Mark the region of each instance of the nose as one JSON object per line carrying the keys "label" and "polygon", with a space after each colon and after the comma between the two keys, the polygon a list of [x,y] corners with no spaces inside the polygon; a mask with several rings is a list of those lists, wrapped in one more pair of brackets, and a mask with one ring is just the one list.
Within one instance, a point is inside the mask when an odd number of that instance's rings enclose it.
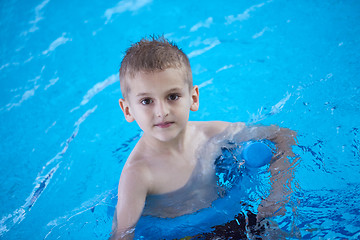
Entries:
{"label": "nose", "polygon": [[157,105],[156,103],[156,116],[160,118],[164,118],[164,117],[168,116],[169,112],[169,108],[167,104],[164,102],[159,101]]}

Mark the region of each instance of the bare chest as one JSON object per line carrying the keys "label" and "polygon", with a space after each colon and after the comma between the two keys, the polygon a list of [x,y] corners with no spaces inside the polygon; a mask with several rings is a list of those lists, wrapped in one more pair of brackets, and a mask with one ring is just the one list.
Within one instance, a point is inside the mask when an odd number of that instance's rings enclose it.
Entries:
{"label": "bare chest", "polygon": [[194,154],[185,154],[187,155],[172,156],[168,156],[169,159],[161,159],[156,165],[152,166],[151,173],[152,171],[152,184],[150,194],[162,194],[175,191],[186,185],[190,178],[193,173],[197,163],[197,160]]}

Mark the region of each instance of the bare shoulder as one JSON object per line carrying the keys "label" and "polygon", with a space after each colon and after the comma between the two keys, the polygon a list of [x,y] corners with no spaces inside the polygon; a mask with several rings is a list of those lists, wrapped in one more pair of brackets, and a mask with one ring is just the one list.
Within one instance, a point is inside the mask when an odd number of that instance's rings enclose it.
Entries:
{"label": "bare shoulder", "polygon": [[191,122],[191,124],[195,127],[197,131],[201,131],[203,133],[209,138],[213,137],[225,131],[231,124],[230,122],[216,121],[200,121],[198,122]]}
{"label": "bare shoulder", "polygon": [[131,177],[133,175],[139,175],[144,176],[144,172],[145,174],[147,169],[145,161],[140,161],[137,159],[132,158],[128,158],[128,159],[122,171],[121,176]]}
{"label": "bare shoulder", "polygon": [[149,183],[151,179],[146,163],[141,157],[141,154],[131,154],[128,159],[122,171],[120,178],[118,189],[118,200],[116,208],[116,217],[115,224],[113,227],[113,232],[116,239],[118,239],[116,236],[126,235],[128,231],[129,231],[135,226],[141,215],[149,188]]}
{"label": "bare shoulder", "polygon": [[126,162],[124,167],[123,168],[120,178],[119,187],[128,186],[132,187],[131,188],[135,187],[142,186],[143,190],[143,191],[148,189],[151,178],[151,176],[147,162],[143,155],[138,153],[135,151],[132,152]]}

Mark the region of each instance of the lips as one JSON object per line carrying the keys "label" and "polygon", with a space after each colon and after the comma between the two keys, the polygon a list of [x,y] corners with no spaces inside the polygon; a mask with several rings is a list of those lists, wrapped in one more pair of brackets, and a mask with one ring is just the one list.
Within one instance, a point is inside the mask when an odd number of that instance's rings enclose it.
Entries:
{"label": "lips", "polygon": [[155,124],[156,127],[163,128],[167,128],[171,126],[174,122],[163,122]]}

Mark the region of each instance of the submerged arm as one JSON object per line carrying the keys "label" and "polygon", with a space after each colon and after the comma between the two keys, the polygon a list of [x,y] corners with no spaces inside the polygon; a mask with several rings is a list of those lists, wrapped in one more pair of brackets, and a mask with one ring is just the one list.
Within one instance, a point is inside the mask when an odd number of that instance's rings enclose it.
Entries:
{"label": "submerged arm", "polygon": [[296,132],[286,128],[281,128],[273,126],[270,126],[270,130],[272,128],[273,132],[270,134],[268,139],[275,143],[276,153],[271,162],[269,169],[271,175],[270,179],[271,183],[271,189],[269,194],[266,198],[262,200],[258,208],[258,220],[268,217],[279,215],[284,215],[286,211],[285,206],[290,200],[290,198],[292,191],[292,181],[294,172],[293,171],[299,158],[295,156],[292,150],[292,146],[296,145]]}
{"label": "submerged arm", "polygon": [[256,140],[267,139],[271,141],[275,144],[275,154],[272,159],[269,169],[271,173],[271,189],[269,194],[264,200],[263,198],[258,208],[258,219],[276,215],[281,215],[285,213],[285,204],[289,202],[292,191],[291,182],[293,178],[293,170],[298,160],[292,150],[292,146],[296,145],[296,132],[286,128],[281,128],[275,125],[267,126],[258,125],[256,126],[244,126],[243,128],[239,128],[236,123],[227,130],[230,140],[237,143],[240,143],[252,140]]}
{"label": "submerged arm", "polygon": [[134,234],[135,226],[139,219],[143,210],[148,189],[148,185],[147,176],[143,169],[136,168],[124,170],[121,176],[118,189],[118,201],[113,222],[112,236],[110,240],[129,239],[133,239]]}

